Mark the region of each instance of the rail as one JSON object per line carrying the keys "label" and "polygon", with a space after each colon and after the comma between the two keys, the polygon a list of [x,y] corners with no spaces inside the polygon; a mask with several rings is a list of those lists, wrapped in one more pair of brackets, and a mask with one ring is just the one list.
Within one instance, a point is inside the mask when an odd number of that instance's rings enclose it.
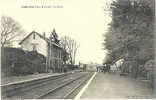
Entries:
{"label": "rail", "polygon": [[[38,99],[43,98],[47,95],[51,93],[54,93],[58,91],[56,90],[60,90],[60,89],[69,85],[70,88],[70,84],[78,80],[80,80],[87,76],[88,74],[88,72],[79,72],[78,70],[78,73],[73,74],[73,72],[65,74],[63,74],[56,76],[49,77],[41,79],[25,82],[20,83],[16,84],[7,85],[1,86],[2,94],[2,98],[9,98],[13,99],[16,98],[27,99],[25,98]],[[82,81],[82,82],[71,89],[73,91],[69,91],[68,94],[65,94],[67,95],[61,98],[66,98],[71,94],[78,88],[86,81],[88,80],[88,78],[84,78],[86,79]],[[37,91],[40,90],[42,91]],[[26,92],[26,96],[25,94]]]}
{"label": "rail", "polygon": [[[4,98],[12,96],[19,93],[20,92],[22,91],[17,91],[20,89],[29,87],[34,85],[34,87],[32,88],[34,88],[38,87],[42,85],[42,83],[46,84],[48,81],[53,80],[64,77],[70,74],[74,74],[72,73],[67,73],[65,74],[61,74],[56,76],[52,76],[40,79],[38,79],[27,81],[22,81],[24,82],[10,84],[4,85],[1,86],[1,90],[2,98]],[[39,85],[36,84],[41,84]]]}
{"label": "rail", "polygon": [[[50,90],[45,93],[44,93],[36,98],[37,99],[45,99],[47,95],[55,93],[66,86],[67,86],[74,82],[74,81],[81,80],[83,77],[84,79],[79,83],[78,81],[78,85],[75,85],[73,89],[71,91],[67,92],[67,94],[63,96],[61,96],[61,99],[68,99],[69,96],[74,92],[81,86],[83,85],[81,84],[83,84],[93,75],[91,74],[89,75],[87,74],[83,75],[82,75],[65,83],[62,84],[53,89]],[[54,98],[57,99],[59,98]]]}

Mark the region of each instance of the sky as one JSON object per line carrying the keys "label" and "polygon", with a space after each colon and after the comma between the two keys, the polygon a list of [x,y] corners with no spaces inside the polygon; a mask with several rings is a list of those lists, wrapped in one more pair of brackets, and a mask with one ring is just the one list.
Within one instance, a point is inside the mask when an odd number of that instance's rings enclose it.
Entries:
{"label": "sky", "polygon": [[[56,32],[58,33],[59,37],[66,36],[64,35],[69,36],[77,41],[80,45],[77,52],[76,58],[76,62],[89,63],[87,62],[100,63],[100,65],[105,57],[106,51],[102,50],[103,46],[102,44],[104,39],[103,35],[107,30],[109,22],[110,24],[111,18],[109,14],[109,11],[105,11],[103,10],[109,6],[105,4],[109,4],[111,0],[1,0],[0,2],[0,6],[1,16],[4,15],[12,17],[14,19],[21,24],[27,35],[28,34],[33,30],[43,34],[45,31],[48,38],[50,32],[55,28]],[[44,5],[45,8],[21,8],[24,6],[42,6],[40,5]],[[50,7],[48,8],[45,7]]]}

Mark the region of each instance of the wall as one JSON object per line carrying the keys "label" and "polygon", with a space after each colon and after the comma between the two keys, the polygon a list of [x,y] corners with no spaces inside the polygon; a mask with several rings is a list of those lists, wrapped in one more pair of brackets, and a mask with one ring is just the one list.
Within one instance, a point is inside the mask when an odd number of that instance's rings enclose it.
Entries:
{"label": "wall", "polygon": [[33,34],[35,33],[32,34],[24,41],[23,42],[21,45],[22,49],[25,50],[32,51],[33,50],[33,46],[32,43],[36,43],[37,44],[36,48],[38,53],[43,54],[41,55],[47,56],[47,43],[44,39],[39,37],[39,36],[35,34],[35,39],[33,39]]}

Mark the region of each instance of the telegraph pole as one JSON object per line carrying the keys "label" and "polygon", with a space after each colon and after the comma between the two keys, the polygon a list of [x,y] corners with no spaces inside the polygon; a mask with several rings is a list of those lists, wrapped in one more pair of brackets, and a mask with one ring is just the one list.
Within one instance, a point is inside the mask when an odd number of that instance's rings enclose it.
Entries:
{"label": "telegraph pole", "polygon": [[53,61],[54,63],[53,59],[53,55],[54,57],[53,52],[53,46],[52,41],[53,43],[52,39],[53,41],[53,37],[51,33],[50,40],[50,52],[49,50],[50,54],[49,53],[50,57],[49,66],[53,68],[53,72],[55,72],[55,67],[53,65]]}
{"label": "telegraph pole", "polygon": [[50,49],[49,54],[50,52],[49,57],[50,55],[49,64],[49,69],[51,67],[51,63],[53,63],[52,60],[52,37],[50,37],[50,44],[49,51]]}
{"label": "telegraph pole", "polygon": [[46,64],[46,72],[48,72],[48,67],[49,55],[49,48],[47,44],[47,51]]}
{"label": "telegraph pole", "polygon": [[[49,55],[49,46],[47,42],[47,48],[46,53],[47,51],[46,58],[46,67],[45,65],[46,69],[45,71],[48,72],[48,67]],[[46,37],[46,33],[44,31],[43,34],[44,40]]]}
{"label": "telegraph pole", "polygon": [[53,47],[52,41],[53,42],[51,39],[51,65],[53,69],[53,72],[55,72],[55,66],[53,66],[54,61],[54,57],[53,52],[54,54]]}

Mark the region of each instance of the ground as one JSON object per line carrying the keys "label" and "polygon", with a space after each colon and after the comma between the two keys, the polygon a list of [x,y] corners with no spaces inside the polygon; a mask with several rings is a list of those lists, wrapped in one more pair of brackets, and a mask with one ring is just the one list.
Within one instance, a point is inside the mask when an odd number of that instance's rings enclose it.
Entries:
{"label": "ground", "polygon": [[[11,84],[23,82],[28,81],[39,79],[40,79],[52,76],[64,74],[65,73],[42,73],[40,74],[34,74],[19,76],[13,76],[5,77],[1,77],[1,85]],[[76,72],[77,71],[81,71],[79,70],[75,70],[66,72],[67,73]]]}
{"label": "ground", "polygon": [[41,74],[34,74],[22,76],[13,76],[2,78],[1,79],[1,83],[2,85],[7,84],[13,83],[17,83],[25,81],[34,80],[35,79],[48,77],[54,75],[60,75],[57,73],[53,74],[55,73],[43,73]]}
{"label": "ground", "polygon": [[128,98],[127,99],[145,98],[143,99],[149,98],[153,98],[154,96],[154,89],[150,87],[150,85],[148,83],[138,80],[131,78],[127,76],[121,76],[118,74],[111,74],[105,73],[107,74],[101,73],[97,73],[82,95],[81,94],[80,99],[113,99],[117,98],[122,99]]}

